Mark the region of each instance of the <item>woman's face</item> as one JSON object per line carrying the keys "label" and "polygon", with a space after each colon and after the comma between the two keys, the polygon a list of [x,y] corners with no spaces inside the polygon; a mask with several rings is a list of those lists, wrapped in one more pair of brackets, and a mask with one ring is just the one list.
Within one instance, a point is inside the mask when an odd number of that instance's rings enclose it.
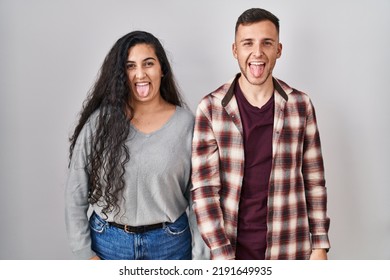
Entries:
{"label": "woman's face", "polygon": [[138,44],[130,48],[128,52],[128,58],[126,64],[126,70],[129,83],[131,88],[132,102],[149,102],[155,100],[156,98],[160,98],[160,89],[161,79],[163,75],[162,72],[161,65],[156,55],[154,48],[150,45],[144,43]]}

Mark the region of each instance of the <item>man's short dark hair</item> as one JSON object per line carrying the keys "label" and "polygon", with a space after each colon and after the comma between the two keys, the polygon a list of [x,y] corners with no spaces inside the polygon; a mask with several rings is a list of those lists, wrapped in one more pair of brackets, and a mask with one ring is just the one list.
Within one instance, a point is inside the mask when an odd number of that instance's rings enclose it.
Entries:
{"label": "man's short dark hair", "polygon": [[235,33],[237,33],[237,31],[240,24],[245,25],[267,20],[271,21],[275,26],[277,30],[278,34],[279,32],[279,20],[275,15],[268,11],[260,8],[252,8],[245,11],[239,16],[237,20],[235,29]]}

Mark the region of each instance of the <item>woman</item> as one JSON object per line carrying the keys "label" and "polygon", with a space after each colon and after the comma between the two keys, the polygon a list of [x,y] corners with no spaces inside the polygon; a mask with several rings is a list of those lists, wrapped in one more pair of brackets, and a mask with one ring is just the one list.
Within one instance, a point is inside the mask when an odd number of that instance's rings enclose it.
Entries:
{"label": "woman", "polygon": [[66,189],[66,225],[71,247],[75,255],[81,259],[191,259],[191,234],[186,213],[190,185],[191,155],[191,144],[194,118],[191,112],[183,107],[183,100],[178,91],[171,68],[165,52],[159,40],[149,33],[141,31],[134,31],[120,38],[114,45],[105,59],[96,82],[84,104],[79,121],[71,138],[69,174]]}

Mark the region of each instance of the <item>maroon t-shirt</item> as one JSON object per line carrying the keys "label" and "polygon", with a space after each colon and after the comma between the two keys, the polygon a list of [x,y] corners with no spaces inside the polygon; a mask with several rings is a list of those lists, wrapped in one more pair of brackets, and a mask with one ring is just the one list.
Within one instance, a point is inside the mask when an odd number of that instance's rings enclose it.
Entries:
{"label": "maroon t-shirt", "polygon": [[237,244],[236,251],[236,259],[265,259],[267,224],[266,226],[267,209],[268,187],[272,161],[272,140],[274,113],[274,96],[261,108],[253,106],[247,101],[240,88],[238,83],[236,83],[235,94],[237,100],[244,131],[245,168],[239,207]]}

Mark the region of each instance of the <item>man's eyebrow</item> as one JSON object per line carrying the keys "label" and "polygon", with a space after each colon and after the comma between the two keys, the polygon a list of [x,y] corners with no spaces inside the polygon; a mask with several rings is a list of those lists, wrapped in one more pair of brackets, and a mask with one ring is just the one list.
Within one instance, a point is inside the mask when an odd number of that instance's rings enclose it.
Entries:
{"label": "man's eyebrow", "polygon": [[247,42],[255,40],[251,38],[246,38],[239,41],[242,42]]}
{"label": "man's eyebrow", "polygon": [[[240,40],[240,42],[248,42],[255,41],[255,39],[251,38],[248,38]],[[275,39],[271,38],[265,38],[261,39],[261,41],[276,41]]]}

